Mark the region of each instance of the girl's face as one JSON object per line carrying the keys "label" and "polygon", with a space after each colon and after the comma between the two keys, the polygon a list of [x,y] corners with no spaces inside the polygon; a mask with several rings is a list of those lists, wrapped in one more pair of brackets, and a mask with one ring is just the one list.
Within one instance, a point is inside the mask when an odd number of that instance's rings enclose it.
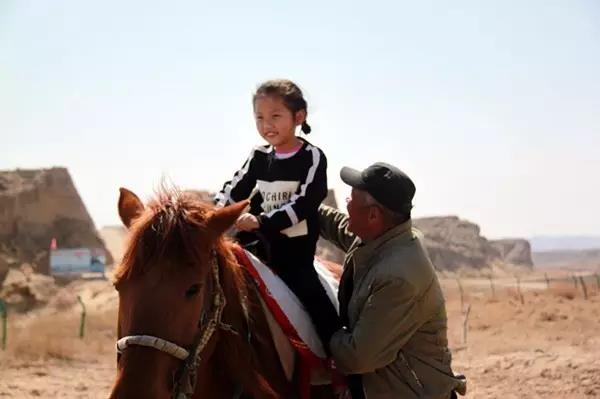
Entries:
{"label": "girl's face", "polygon": [[270,144],[278,150],[284,151],[291,150],[297,145],[298,141],[295,135],[295,131],[297,126],[303,123],[306,115],[305,111],[299,111],[294,115],[285,105],[282,99],[276,96],[259,96],[254,103],[255,120],[257,129],[262,137]]}

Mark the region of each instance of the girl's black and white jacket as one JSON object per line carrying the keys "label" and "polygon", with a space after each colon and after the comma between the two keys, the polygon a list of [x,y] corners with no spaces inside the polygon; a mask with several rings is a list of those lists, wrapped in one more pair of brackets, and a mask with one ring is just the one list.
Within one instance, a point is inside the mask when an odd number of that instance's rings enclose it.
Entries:
{"label": "girl's black and white jacket", "polygon": [[320,149],[304,139],[302,146],[292,157],[279,159],[271,145],[255,147],[241,169],[235,173],[233,179],[227,182],[215,198],[217,206],[223,206],[249,198],[255,188],[258,189],[251,199],[250,213],[258,217],[261,232],[271,239],[276,239],[278,245],[288,246],[288,250],[295,250],[294,241],[303,242],[302,248],[308,243],[315,245],[319,235],[317,208],[327,195],[326,157]]}
{"label": "girl's black and white jacket", "polygon": [[[248,198],[255,188],[258,189],[251,199],[250,212],[258,217],[261,232],[268,241],[266,251],[261,253],[257,247],[258,256],[267,256],[271,266],[302,303],[309,314],[321,339],[325,344],[330,341],[332,335],[342,327],[337,311],[321,284],[313,263],[319,232],[318,207],[327,195],[326,157],[321,150],[303,139],[301,149],[289,158],[278,158],[272,146],[255,147],[247,160],[231,181],[226,183],[215,199],[218,205],[225,205]],[[252,243],[253,233],[238,234],[239,243]]]}

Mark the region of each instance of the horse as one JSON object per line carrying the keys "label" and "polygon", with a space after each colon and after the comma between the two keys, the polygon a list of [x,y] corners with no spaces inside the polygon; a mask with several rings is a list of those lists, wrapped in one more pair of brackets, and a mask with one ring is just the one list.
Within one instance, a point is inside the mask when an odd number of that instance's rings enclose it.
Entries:
{"label": "horse", "polygon": [[[118,208],[120,218],[129,231],[128,243],[121,263],[114,272],[114,285],[119,295],[117,357],[117,375],[110,395],[110,399],[156,398],[197,399],[242,398],[271,399],[296,397],[296,382],[288,380],[279,359],[257,289],[248,273],[238,262],[233,251],[234,242],[224,236],[249,203],[244,201],[219,209],[201,200],[195,193],[163,188],[146,207],[133,192],[121,187]],[[331,386],[311,387],[311,398],[327,399],[335,397]]]}

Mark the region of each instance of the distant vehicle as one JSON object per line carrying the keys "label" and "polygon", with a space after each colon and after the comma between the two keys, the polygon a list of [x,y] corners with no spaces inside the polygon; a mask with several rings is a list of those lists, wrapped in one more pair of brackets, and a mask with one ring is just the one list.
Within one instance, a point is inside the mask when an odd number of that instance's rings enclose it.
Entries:
{"label": "distant vehicle", "polygon": [[66,276],[73,277],[90,273],[100,274],[104,277],[106,262],[106,255],[104,249],[84,248],[77,248],[73,249],[50,249],[50,273],[55,276]]}

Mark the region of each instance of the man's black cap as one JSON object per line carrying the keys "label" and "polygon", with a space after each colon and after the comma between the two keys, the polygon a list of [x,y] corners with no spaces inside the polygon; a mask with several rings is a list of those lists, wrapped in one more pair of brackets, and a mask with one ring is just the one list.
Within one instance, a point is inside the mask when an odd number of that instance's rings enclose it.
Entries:
{"label": "man's black cap", "polygon": [[376,200],[390,210],[400,213],[408,213],[412,208],[412,202],[415,192],[415,186],[411,179],[403,172],[392,165],[382,162],[378,162],[361,171],[346,167],[341,168],[340,177],[344,182],[354,188],[368,192]]}

